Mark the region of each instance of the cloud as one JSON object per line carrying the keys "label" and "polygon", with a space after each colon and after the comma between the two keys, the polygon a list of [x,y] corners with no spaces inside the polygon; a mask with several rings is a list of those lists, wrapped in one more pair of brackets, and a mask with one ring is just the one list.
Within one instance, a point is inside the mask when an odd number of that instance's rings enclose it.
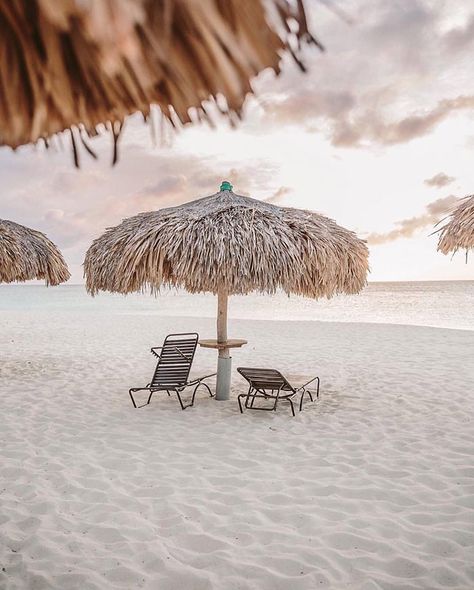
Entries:
{"label": "cloud", "polygon": [[[122,219],[145,211],[178,205],[189,200],[216,193],[223,179],[229,179],[240,194],[245,187],[255,197],[265,198],[270,192],[273,198],[284,193],[275,183],[277,165],[264,160],[217,160],[206,156],[161,148],[153,151],[142,143],[123,143],[121,162],[114,168],[100,161],[87,163],[79,170],[72,168],[69,153],[40,153],[25,149],[21,155],[4,151],[0,152],[0,170],[5,170],[2,180],[2,216],[45,232],[65,253],[69,264],[78,267],[82,263],[85,251],[92,241],[108,227],[118,224]],[[108,150],[106,142],[99,141],[97,150]],[[79,281],[80,274],[73,278]],[[17,166],[15,173],[10,172]]]}
{"label": "cloud", "polygon": [[268,197],[264,198],[263,200],[268,203],[272,203],[273,204],[278,203],[286,196],[291,193],[291,189],[288,187],[284,186],[280,186],[275,192]]}
{"label": "cloud", "polygon": [[151,196],[159,199],[173,195],[177,196],[184,192],[186,187],[186,176],[183,174],[171,174],[148,186],[141,188],[138,194],[146,197]]}
{"label": "cloud", "polygon": [[376,108],[377,103],[383,102],[383,95],[387,95],[387,89],[382,89],[358,99],[355,95],[348,92],[335,93],[331,92],[317,96],[307,92],[297,96],[289,95],[268,105],[268,113],[274,123],[303,123],[308,131],[321,131],[326,134],[332,145],[336,147],[355,148],[373,145],[392,145],[406,143],[426,135],[444,120],[457,111],[474,109],[474,95],[460,96],[439,101],[433,108],[422,111],[415,111],[397,120],[388,121],[383,111]]}
{"label": "cloud", "polygon": [[461,26],[455,27],[449,30],[445,35],[443,40],[445,50],[459,52],[472,47],[474,43],[474,14]]}
{"label": "cloud", "polygon": [[390,145],[405,143],[428,134],[437,125],[455,111],[470,109],[474,108],[474,96],[459,96],[459,97],[440,101],[434,108],[423,113],[414,113],[395,122],[385,122],[381,116],[376,114],[371,116],[370,112],[364,113],[353,121],[334,122],[334,131],[331,139],[334,146],[355,147],[362,146],[364,140],[381,145]]}
{"label": "cloud", "polygon": [[[308,131],[324,134],[335,148],[361,148],[404,144],[431,133],[445,120],[457,113],[474,109],[474,94],[471,87],[462,82],[466,77],[466,69],[471,62],[474,16],[466,15],[458,27],[445,29],[451,15],[443,5],[423,0],[395,0],[389,3],[378,0],[362,0],[352,8],[354,26],[348,26],[338,18],[324,19],[324,13],[314,10],[314,25],[326,36],[328,52],[323,56],[309,56],[311,74],[304,76],[288,65],[281,79],[270,80],[265,78],[257,85],[264,110],[262,118],[269,125],[297,125]],[[452,12],[462,13],[458,2],[453,0]],[[460,92],[459,88],[467,88],[465,93]]]}
{"label": "cloud", "polygon": [[430,187],[442,188],[455,181],[455,177],[449,176],[442,172],[440,172],[432,177],[424,180],[424,184]]}
{"label": "cloud", "polygon": [[413,236],[420,230],[427,227],[435,225],[442,217],[446,216],[453,207],[459,200],[454,194],[438,199],[426,206],[425,212],[421,215],[401,220],[396,222],[396,228],[386,233],[371,233],[365,238],[370,246],[379,245],[391,242],[403,238],[409,238]]}

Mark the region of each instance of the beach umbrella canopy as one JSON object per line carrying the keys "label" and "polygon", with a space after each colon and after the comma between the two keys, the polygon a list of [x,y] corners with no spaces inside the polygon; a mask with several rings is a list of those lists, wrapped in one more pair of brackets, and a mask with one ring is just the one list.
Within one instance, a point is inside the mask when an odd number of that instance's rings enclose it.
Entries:
{"label": "beach umbrella canopy", "polygon": [[459,250],[466,250],[466,257],[469,250],[474,248],[474,196],[469,196],[464,198],[448,218],[450,220],[439,230],[440,234],[437,250],[447,255],[450,251],[454,253]]}
{"label": "beach umbrella canopy", "polygon": [[0,4],[0,144],[14,147],[47,138],[69,128],[76,162],[78,145],[89,135],[97,135],[106,125],[116,142],[126,116],[139,111],[148,120],[151,104],[157,104],[171,124],[190,122],[193,118],[189,108],[194,107],[194,120],[209,117],[203,102],[212,99],[217,107],[230,118],[240,114],[246,94],[251,92],[250,80],[268,66],[279,73],[282,54],[289,53],[303,69],[298,54],[302,42],[317,43],[308,30],[302,0],[76,0],[17,0]]}
{"label": "beach umbrella canopy", "polygon": [[71,277],[62,255],[58,248],[42,233],[13,222],[5,220],[0,220],[0,283],[22,282],[35,279],[45,280],[46,285],[57,285],[66,281]]}
{"label": "beach umbrella canopy", "polygon": [[277,290],[313,298],[330,297],[340,293],[356,294],[365,286],[368,270],[368,250],[366,244],[352,232],[339,226],[332,220],[311,211],[283,207],[235,194],[230,183],[223,181],[219,193],[174,207],[143,213],[124,220],[118,226],[110,228],[91,245],[85,256],[84,268],[87,291],[93,295],[100,291],[127,293],[149,290],[156,293],[165,285],[183,288],[192,293],[209,292],[218,295],[217,339],[212,347],[219,349],[217,398],[228,398],[228,380],[225,376],[230,374],[230,347],[243,344],[227,339],[227,303],[229,295],[255,292],[273,293]]}

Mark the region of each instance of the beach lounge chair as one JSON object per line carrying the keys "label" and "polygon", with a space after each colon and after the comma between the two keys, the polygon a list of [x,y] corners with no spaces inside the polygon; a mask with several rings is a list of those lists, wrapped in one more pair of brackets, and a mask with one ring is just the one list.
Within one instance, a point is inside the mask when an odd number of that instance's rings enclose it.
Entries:
{"label": "beach lounge chair", "polygon": [[[204,380],[215,375],[211,374],[188,381],[199,337],[197,333],[179,333],[166,336],[162,347],[154,347],[150,350],[158,359],[157,364],[151,382],[144,387],[132,388],[128,392],[135,408],[150,404],[153,393],[160,391],[166,391],[169,397],[174,391],[183,410],[194,405],[195,396],[198,389],[201,385],[206,388],[210,396],[214,395]],[[133,394],[140,391],[149,391],[147,402],[137,407]],[[184,404],[181,395],[184,389],[195,386],[190,403]]]}
{"label": "beach lounge chair", "polygon": [[[238,400],[240,411],[243,414],[242,399],[240,398],[245,398],[244,407],[248,409],[270,411],[276,411],[278,403],[282,401],[289,402],[293,416],[295,416],[293,397],[301,393],[299,404],[299,410],[302,410],[304,397],[306,393],[313,402],[313,392],[318,399],[320,383],[319,377],[315,377],[303,385],[298,388],[294,388],[278,370],[258,368],[239,367],[237,370],[249,384],[249,388],[247,393],[238,395]],[[255,400],[259,398],[269,400],[273,400],[273,405],[263,406],[254,406]],[[315,382],[315,388],[312,393],[307,386]]]}

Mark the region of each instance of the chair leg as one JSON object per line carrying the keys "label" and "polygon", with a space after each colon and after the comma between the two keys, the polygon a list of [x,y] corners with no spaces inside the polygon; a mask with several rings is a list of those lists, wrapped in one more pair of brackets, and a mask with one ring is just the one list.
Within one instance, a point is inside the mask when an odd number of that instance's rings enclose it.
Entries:
{"label": "chair leg", "polygon": [[201,381],[201,382],[198,383],[194,389],[192,397],[191,403],[185,406],[186,407],[191,407],[194,405],[195,397],[197,391],[200,386],[202,386],[206,388],[211,398],[215,396],[214,395],[211,390],[209,386],[205,383]]}
{"label": "chair leg", "polygon": [[[189,405],[190,406],[192,407],[194,405],[195,397],[197,390],[198,389],[200,384],[198,383],[194,389],[191,401]],[[188,407],[187,405],[186,407]]]}
{"label": "chair leg", "polygon": [[207,388],[209,395],[212,399],[215,395],[216,394],[213,394],[208,384],[204,383],[205,382],[200,382],[199,385],[201,385]]}
{"label": "chair leg", "polygon": [[[255,399],[255,394],[256,396],[255,392],[250,398],[249,396],[247,401],[246,402],[246,407],[249,408],[247,407],[253,408],[253,406]],[[251,399],[250,404],[249,406],[248,401],[249,400]]]}
{"label": "chair leg", "polygon": [[[247,401],[246,402],[246,407],[249,408],[247,407],[253,408],[254,402],[257,394],[257,390],[250,389],[247,397],[248,397]],[[250,407],[249,405],[248,407],[248,401],[250,398],[251,397]],[[251,395],[251,394],[253,390],[253,395]]]}
{"label": "chair leg", "polygon": [[300,398],[299,409],[300,413],[302,411],[303,403],[305,394],[308,393],[310,396],[312,402],[311,394],[308,391],[304,389],[302,393]]}
{"label": "chair leg", "polygon": [[[279,399],[281,389],[280,388],[277,392],[277,396],[276,394],[273,410],[274,412],[275,410],[276,412]],[[293,405],[291,400],[288,397],[288,401],[290,402],[293,414],[294,415]],[[273,393],[274,389],[273,391],[272,389],[272,395]]]}
{"label": "chair leg", "polygon": [[273,411],[276,411],[278,402],[279,401],[277,396],[274,401]]}
{"label": "chair leg", "polygon": [[[306,394],[309,396],[311,402],[315,401],[311,392],[311,391],[304,389],[301,395],[300,400],[299,407],[299,411],[302,411],[303,401]],[[316,399],[320,398],[319,397],[319,381],[317,385],[316,395]]]}
{"label": "chair leg", "polygon": [[177,395],[180,405],[182,410],[185,410],[187,406],[184,405],[181,397],[180,394],[179,390],[176,389],[174,390]]}
{"label": "chair leg", "polygon": [[246,394],[242,394],[238,395],[238,401],[241,414],[243,411],[241,399],[241,398],[245,398],[245,403],[244,405],[247,410],[249,407],[249,402],[251,395],[252,391],[254,392],[252,397],[252,401],[250,405],[250,408],[252,408],[254,400],[255,400],[255,395],[257,394],[257,390],[254,390],[250,385],[248,391]]}
{"label": "chair leg", "polygon": [[290,404],[293,418],[294,417],[295,417],[294,405],[292,400],[289,397],[288,400]]}
{"label": "chair leg", "polygon": [[252,391],[253,391],[253,388],[250,386],[248,390],[247,394],[241,394],[240,397],[245,397],[245,408],[247,409],[253,405],[254,397],[256,392],[256,390],[252,399],[251,405],[249,407],[249,403]]}
{"label": "chair leg", "polygon": [[148,397],[147,402],[138,406],[137,405],[132,394],[132,390],[129,390],[129,394],[133,404],[134,408],[141,408],[145,406],[150,404],[151,398],[154,392],[155,391],[150,391],[150,393]]}
{"label": "chair leg", "polygon": [[134,398],[132,394],[132,390],[129,390],[129,394],[133,404],[134,408],[137,408],[137,406],[135,402]]}

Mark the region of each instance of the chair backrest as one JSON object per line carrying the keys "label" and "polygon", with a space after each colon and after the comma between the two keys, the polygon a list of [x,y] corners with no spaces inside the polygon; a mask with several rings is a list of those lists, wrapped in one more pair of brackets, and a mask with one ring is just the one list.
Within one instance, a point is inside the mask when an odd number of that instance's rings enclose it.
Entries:
{"label": "chair backrest", "polygon": [[238,367],[237,370],[248,382],[254,389],[263,390],[270,390],[295,391],[295,390],[278,370],[272,369],[242,367]]}
{"label": "chair backrest", "polygon": [[151,383],[152,387],[159,386],[163,388],[167,386],[182,385],[186,383],[188,379],[198,342],[199,337],[197,333],[181,333],[179,334],[170,334],[165,338],[158,362]]}

